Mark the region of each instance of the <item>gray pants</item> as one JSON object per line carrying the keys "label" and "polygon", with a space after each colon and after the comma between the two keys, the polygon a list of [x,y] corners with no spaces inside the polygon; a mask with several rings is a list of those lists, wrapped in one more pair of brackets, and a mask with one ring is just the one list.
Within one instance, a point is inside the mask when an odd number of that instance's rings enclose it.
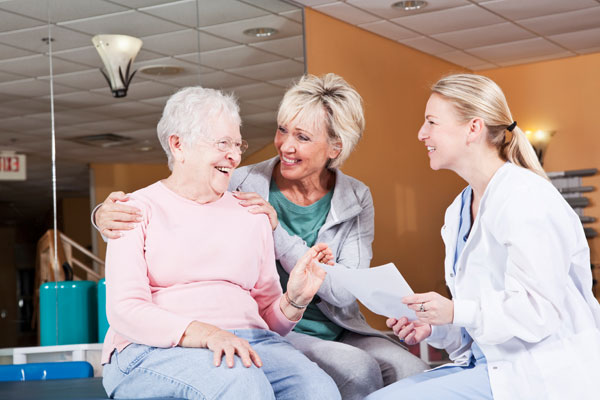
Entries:
{"label": "gray pants", "polygon": [[361,335],[346,330],[338,341],[327,341],[308,335],[295,332],[291,332],[285,337],[295,347],[320,366],[336,383],[344,400],[361,400],[369,394],[401,379],[424,371],[428,366],[419,358],[413,355],[403,348],[383,338]]}

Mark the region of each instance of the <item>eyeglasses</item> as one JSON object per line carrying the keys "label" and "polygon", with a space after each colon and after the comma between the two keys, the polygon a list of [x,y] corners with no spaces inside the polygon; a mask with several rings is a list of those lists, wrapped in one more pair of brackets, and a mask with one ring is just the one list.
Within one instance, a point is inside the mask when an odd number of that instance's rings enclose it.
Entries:
{"label": "eyeglasses", "polygon": [[237,150],[242,155],[248,148],[248,142],[245,140],[241,140],[241,142],[236,142],[231,139],[226,137],[219,139],[204,139],[207,141],[213,143],[216,148],[220,151],[225,152],[230,151],[233,149]]}

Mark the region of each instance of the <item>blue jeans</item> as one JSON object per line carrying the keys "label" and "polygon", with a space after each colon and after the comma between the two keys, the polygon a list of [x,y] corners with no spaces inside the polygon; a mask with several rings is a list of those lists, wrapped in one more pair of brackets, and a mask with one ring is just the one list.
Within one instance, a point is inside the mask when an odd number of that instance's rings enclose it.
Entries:
{"label": "blue jeans", "polygon": [[472,348],[473,356],[468,366],[445,366],[406,378],[402,380],[377,391],[366,397],[365,400],[408,399],[415,400],[435,399],[454,400],[462,399],[485,400],[493,400],[489,379],[486,359],[478,346],[473,342]]}
{"label": "blue jeans", "polygon": [[175,347],[171,348],[158,348],[132,343],[119,353],[115,351],[111,357],[110,363],[104,365],[103,376],[103,385],[109,396],[115,398],[178,397],[189,399],[320,399],[325,400],[340,399],[340,394],[333,380],[323,371],[279,335],[269,330],[235,330],[230,332],[248,341],[261,358],[264,367],[258,368],[253,365],[249,368],[243,366],[240,359],[236,356],[234,368],[228,368],[224,360],[219,368],[213,365],[213,351],[206,349]]}

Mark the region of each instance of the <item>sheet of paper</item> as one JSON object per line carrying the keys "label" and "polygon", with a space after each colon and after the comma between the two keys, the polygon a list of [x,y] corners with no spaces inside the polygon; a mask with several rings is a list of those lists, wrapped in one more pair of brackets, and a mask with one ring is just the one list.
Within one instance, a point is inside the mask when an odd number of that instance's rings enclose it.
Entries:
{"label": "sheet of paper", "polygon": [[364,269],[349,269],[329,266],[324,264],[319,264],[336,283],[343,286],[357,298],[364,305],[370,310],[377,314],[395,318],[406,317],[410,320],[416,320],[415,312],[401,302],[402,297],[413,294],[415,294],[393,263],[389,263],[381,266]]}

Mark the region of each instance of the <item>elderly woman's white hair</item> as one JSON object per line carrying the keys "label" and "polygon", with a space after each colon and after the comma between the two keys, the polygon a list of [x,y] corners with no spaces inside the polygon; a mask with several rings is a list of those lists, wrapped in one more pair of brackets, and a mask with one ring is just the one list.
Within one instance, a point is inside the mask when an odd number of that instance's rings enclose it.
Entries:
{"label": "elderly woman's white hair", "polygon": [[363,134],[365,127],[365,122],[362,104],[362,99],[358,92],[341,77],[331,72],[320,77],[312,75],[305,75],[292,87],[285,94],[280,106],[277,119],[279,125],[285,125],[293,120],[300,121],[305,121],[313,126],[320,124],[324,120],[329,142],[333,146],[341,147],[340,155],[328,164],[328,168],[337,168],[341,166],[353,150]]}
{"label": "elderly woman's white hair", "polygon": [[173,158],[169,146],[169,136],[177,135],[186,146],[193,145],[198,137],[207,137],[212,125],[217,119],[226,118],[240,126],[241,120],[239,114],[239,107],[235,98],[232,94],[226,94],[218,90],[196,86],[183,88],[169,98],[164,108],[162,116],[157,126],[158,139],[167,155],[169,169],[172,170],[173,164]]}

